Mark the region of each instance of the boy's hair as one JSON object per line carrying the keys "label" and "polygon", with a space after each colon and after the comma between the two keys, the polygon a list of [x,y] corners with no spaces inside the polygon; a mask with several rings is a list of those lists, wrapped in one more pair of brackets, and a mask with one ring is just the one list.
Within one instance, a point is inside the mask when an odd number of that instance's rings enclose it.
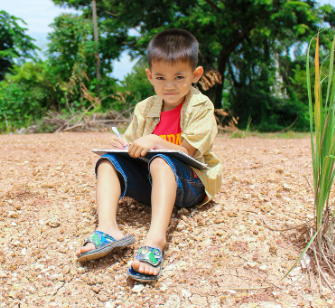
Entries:
{"label": "boy's hair", "polygon": [[183,62],[189,62],[193,70],[196,68],[198,60],[198,42],[194,36],[187,31],[180,29],[168,29],[157,34],[150,42],[147,51],[148,64],[151,70],[153,60],[154,61],[162,61],[167,62],[173,64],[180,61]]}

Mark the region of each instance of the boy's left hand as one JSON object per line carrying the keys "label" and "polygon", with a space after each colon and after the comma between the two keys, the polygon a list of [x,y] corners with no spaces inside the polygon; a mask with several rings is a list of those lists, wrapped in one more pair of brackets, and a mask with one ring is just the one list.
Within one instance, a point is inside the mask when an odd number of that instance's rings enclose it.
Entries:
{"label": "boy's left hand", "polygon": [[158,145],[162,138],[156,135],[152,134],[137,138],[129,147],[128,152],[131,157],[137,158],[141,156],[145,156],[148,151],[154,148]]}

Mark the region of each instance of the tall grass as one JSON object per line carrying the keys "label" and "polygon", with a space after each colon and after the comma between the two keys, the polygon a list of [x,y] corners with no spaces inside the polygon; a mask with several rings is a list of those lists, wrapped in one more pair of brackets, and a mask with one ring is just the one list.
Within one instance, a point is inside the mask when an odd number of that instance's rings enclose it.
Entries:
{"label": "tall grass", "polygon": [[[314,261],[315,268],[319,275],[320,279],[322,278],[334,293],[334,290],[327,278],[325,271],[330,274],[335,278],[335,236],[334,232],[335,222],[335,206],[329,202],[330,194],[334,179],[335,173],[335,83],[334,64],[335,34],[328,55],[320,67],[320,62],[319,58],[320,52],[320,32],[313,39],[309,46],[307,54],[306,72],[309,103],[310,127],[314,191],[314,202],[315,218],[313,226],[309,226],[309,231],[310,239],[303,252],[295,263],[282,279],[286,277],[296,265],[308,250]],[[312,46],[315,44],[314,73],[310,67]],[[311,80],[314,74],[314,85]]]}
{"label": "tall grass", "polygon": [[[329,198],[335,175],[335,86],[334,63],[335,35],[334,36],[329,55],[321,66],[319,58],[320,44],[319,45],[320,32],[316,37],[314,66],[315,64],[314,89],[314,95],[312,95],[312,88],[310,66],[310,57],[312,42],[309,46],[307,57],[307,84],[309,103],[312,157],[314,188],[315,224],[313,228],[313,235],[309,243],[306,248],[312,245],[315,259],[319,273],[326,281],[329,286],[329,282],[321,269],[325,267],[335,276],[335,238],[334,234],[335,218],[335,213],[334,206],[329,205]],[[323,73],[324,69],[327,72]]]}

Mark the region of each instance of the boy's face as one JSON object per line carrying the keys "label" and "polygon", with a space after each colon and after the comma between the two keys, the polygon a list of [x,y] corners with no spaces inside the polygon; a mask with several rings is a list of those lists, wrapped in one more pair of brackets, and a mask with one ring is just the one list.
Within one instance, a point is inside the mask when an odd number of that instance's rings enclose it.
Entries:
{"label": "boy's face", "polygon": [[167,62],[159,61],[154,61],[152,64],[151,70],[145,69],[149,80],[154,87],[156,94],[163,99],[163,107],[162,111],[166,111],[171,110],[178,106],[184,100],[185,96],[189,91],[192,84],[197,82],[201,77],[203,73],[203,67],[198,67],[194,71],[188,62],[179,62],[172,64]]}

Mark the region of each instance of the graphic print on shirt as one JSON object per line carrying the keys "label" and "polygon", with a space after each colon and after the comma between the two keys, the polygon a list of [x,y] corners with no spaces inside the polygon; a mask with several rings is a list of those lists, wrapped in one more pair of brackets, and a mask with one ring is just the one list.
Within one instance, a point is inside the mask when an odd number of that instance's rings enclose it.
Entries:
{"label": "graphic print on shirt", "polygon": [[153,134],[157,135],[166,140],[177,145],[181,145],[181,135],[182,131],[180,125],[180,114],[183,103],[182,103],[173,109],[168,111],[161,112],[160,121],[155,128],[153,132]]}
{"label": "graphic print on shirt", "polygon": [[168,141],[177,145],[181,145],[181,133],[177,133],[177,134],[159,135],[159,136],[164,139]]}

